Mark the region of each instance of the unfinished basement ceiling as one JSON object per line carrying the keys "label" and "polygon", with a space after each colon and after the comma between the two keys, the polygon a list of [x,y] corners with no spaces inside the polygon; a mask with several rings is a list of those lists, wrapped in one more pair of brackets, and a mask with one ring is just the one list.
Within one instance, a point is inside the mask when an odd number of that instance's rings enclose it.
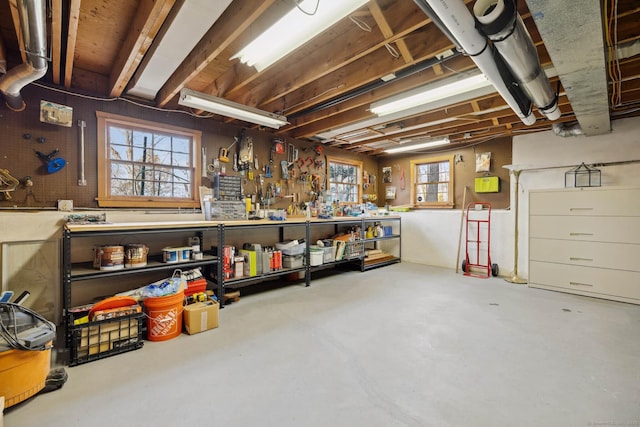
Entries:
{"label": "unfinished basement ceiling", "polygon": [[[552,122],[533,109],[537,121],[531,127],[526,125],[491,87],[381,119],[370,112],[371,104],[422,85],[438,83],[458,74],[480,72],[469,57],[455,53],[455,45],[412,0],[372,0],[261,73],[231,57],[295,6],[292,0],[233,0],[227,5],[223,2],[161,0],[132,2],[128,0],[53,0],[48,31],[53,61],[41,83],[75,92],[105,97],[134,97],[157,107],[178,108],[177,97],[183,87],[289,117],[289,124],[275,131],[279,136],[316,141],[354,151],[377,155],[407,139],[449,137],[453,146],[468,145],[499,137],[551,129]],[[640,39],[640,7],[635,0],[576,2],[572,0],[531,0],[517,2],[517,9],[533,41],[537,54],[554,90],[559,87],[558,103],[562,116],[553,123],[569,126],[579,123],[587,135],[609,132],[611,119],[640,115],[640,56],[636,47]],[[10,70],[23,61],[15,1],[0,0],[0,29]],[[191,5],[212,21],[197,29],[193,20],[180,18],[180,9]],[[173,32],[183,37],[175,46]],[[233,121],[216,115],[209,120]],[[464,1],[470,11],[476,1]],[[245,122],[232,121],[242,126],[256,127]],[[624,53],[616,60],[616,46]]]}

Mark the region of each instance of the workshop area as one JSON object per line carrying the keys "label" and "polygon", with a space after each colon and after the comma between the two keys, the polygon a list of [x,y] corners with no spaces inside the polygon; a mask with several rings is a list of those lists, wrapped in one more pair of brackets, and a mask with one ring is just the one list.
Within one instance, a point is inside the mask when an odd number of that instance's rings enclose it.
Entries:
{"label": "workshop area", "polygon": [[640,251],[640,9],[633,0],[540,1],[536,0],[217,0],[0,0],[0,426],[214,425],[535,426],[633,425],[640,422],[640,268],[636,259]]}

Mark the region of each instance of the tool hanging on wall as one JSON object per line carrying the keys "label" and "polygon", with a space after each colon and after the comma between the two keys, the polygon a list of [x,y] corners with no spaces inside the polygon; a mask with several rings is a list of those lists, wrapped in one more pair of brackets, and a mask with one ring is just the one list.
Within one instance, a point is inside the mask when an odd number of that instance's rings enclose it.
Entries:
{"label": "tool hanging on wall", "polygon": [[239,137],[234,137],[234,141],[233,142],[230,146],[226,148],[222,147],[219,149],[219,153],[218,157],[219,161],[226,163],[230,162],[229,161],[229,151],[240,141],[244,139],[245,129],[243,128],[240,133]]}
{"label": "tool hanging on wall", "polygon": [[265,176],[266,178],[270,178],[272,177],[271,164],[267,163],[264,168]]}
{"label": "tool hanging on wall", "polygon": [[281,164],[281,168],[282,178],[286,180],[290,179],[289,178],[289,174],[288,163],[286,160],[282,160],[280,164]]}
{"label": "tool hanging on wall", "polygon": [[294,163],[299,160],[298,159],[298,149],[292,144],[288,144],[288,148],[287,159],[289,166],[289,167],[293,167]]}
{"label": "tool hanging on wall", "polygon": [[277,138],[273,140],[273,150],[275,154],[284,154],[285,150],[285,144],[284,140]]}
{"label": "tool hanging on wall", "polygon": [[[253,142],[251,137],[245,136],[244,135],[240,142],[239,155],[239,159],[242,164],[246,164],[250,163],[253,159]],[[245,169],[244,165],[242,168]]]}
{"label": "tool hanging on wall", "polygon": [[9,171],[6,169],[0,169],[0,191],[4,196],[7,201],[12,199],[10,192],[15,190],[20,182],[17,179],[10,175]]}
{"label": "tool hanging on wall", "polygon": [[57,172],[63,168],[66,164],[66,160],[62,158],[55,158],[55,155],[59,153],[59,149],[56,149],[49,153],[50,154],[45,154],[36,150],[35,151],[36,155],[46,164],[47,172],[49,173],[53,173]]}

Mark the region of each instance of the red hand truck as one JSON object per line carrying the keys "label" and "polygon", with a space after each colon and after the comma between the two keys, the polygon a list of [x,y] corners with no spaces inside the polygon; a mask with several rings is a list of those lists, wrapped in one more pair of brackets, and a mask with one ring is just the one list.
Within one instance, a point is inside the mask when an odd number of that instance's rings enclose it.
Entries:
{"label": "red hand truck", "polygon": [[466,212],[466,231],[465,258],[462,262],[462,270],[465,276],[469,276],[487,278],[491,275],[497,276],[499,272],[498,265],[491,263],[490,250],[490,235],[491,203],[486,203],[472,202],[467,205]]}

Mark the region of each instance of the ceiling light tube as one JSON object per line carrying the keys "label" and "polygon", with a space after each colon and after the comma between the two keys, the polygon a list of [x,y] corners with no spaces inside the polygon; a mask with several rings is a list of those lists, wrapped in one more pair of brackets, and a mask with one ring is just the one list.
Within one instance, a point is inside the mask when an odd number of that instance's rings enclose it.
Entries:
{"label": "ceiling light tube", "polygon": [[379,116],[383,116],[387,115],[437,101],[492,85],[483,74],[477,74],[463,79],[456,78],[454,79],[448,79],[439,83],[426,85],[378,102],[371,104],[371,112]]}
{"label": "ceiling light tube", "polygon": [[389,154],[418,150],[418,149],[429,148],[449,144],[450,141],[447,137],[442,139],[428,141],[421,143],[408,145],[404,145],[396,148],[385,149],[384,151]]}
{"label": "ceiling light tube", "polygon": [[183,88],[180,93],[178,104],[181,105],[203,110],[224,116],[277,129],[288,123],[287,118],[279,115],[230,101],[210,95]]}
{"label": "ceiling light tube", "polygon": [[[240,58],[241,62],[254,67],[260,72],[290,53],[366,3],[369,0],[332,0],[328,1],[312,0],[304,0],[300,2],[296,1],[297,6],[231,58],[232,59]],[[315,9],[315,13],[309,13]]]}

